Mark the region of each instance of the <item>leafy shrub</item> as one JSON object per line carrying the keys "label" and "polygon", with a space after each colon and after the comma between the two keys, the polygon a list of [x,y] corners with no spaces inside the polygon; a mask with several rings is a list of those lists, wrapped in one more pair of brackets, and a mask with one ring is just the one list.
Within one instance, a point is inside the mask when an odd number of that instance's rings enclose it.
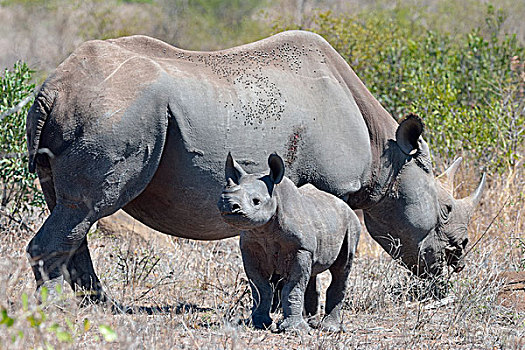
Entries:
{"label": "leafy shrub", "polygon": [[257,19],[257,15],[263,7],[267,4],[267,0],[166,0],[166,5],[178,8],[180,17],[179,40],[176,44],[186,48],[203,50],[221,49],[247,42],[254,41],[261,38],[267,30],[267,26]]}
{"label": "leafy shrub", "polygon": [[[309,29],[318,33],[328,40],[353,68],[372,93],[393,116],[398,119],[408,113],[416,113],[422,116],[426,124],[426,138],[437,160],[454,158],[462,153],[479,166],[502,171],[518,162],[524,147],[525,104],[523,99],[525,78],[523,63],[525,50],[518,42],[515,36],[501,34],[501,26],[504,20],[503,13],[489,6],[486,19],[486,30],[477,29],[465,35],[451,36],[446,33],[429,31],[421,23],[410,21],[409,11],[399,7],[389,11],[351,15],[335,15],[330,12],[314,13]],[[275,29],[280,30],[282,26],[276,25]]]}
{"label": "leafy shrub", "polygon": [[27,209],[32,205],[43,203],[43,199],[40,191],[34,191],[36,188],[35,183],[36,175],[28,172],[25,135],[26,115],[33,99],[33,92],[35,85],[31,83],[31,76],[32,72],[25,63],[17,62],[11,70],[6,69],[0,80],[0,209],[3,215],[7,213],[12,214],[19,214]]}

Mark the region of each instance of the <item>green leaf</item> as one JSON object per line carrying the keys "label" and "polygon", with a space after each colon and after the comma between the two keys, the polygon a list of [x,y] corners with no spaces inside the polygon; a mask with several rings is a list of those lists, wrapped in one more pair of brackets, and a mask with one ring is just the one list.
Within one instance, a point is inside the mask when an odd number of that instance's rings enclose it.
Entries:
{"label": "green leaf", "polygon": [[41,290],[40,291],[40,295],[42,303],[45,303],[47,300],[49,293],[48,288],[46,286],[42,286]]}
{"label": "green leaf", "polygon": [[22,305],[23,311],[27,311],[28,309],[28,295],[25,293],[23,293],[21,297],[22,301]]}
{"label": "green leaf", "polygon": [[47,341],[45,341],[45,345],[47,350],[54,350],[54,347]]}
{"label": "green leaf", "polygon": [[34,328],[38,327],[40,323],[35,319],[34,315],[30,315],[26,318],[32,328]]}
{"label": "green leaf", "polygon": [[90,319],[85,318],[83,322],[83,326],[84,332],[90,331],[88,330],[91,328],[91,324],[89,320]]}
{"label": "green leaf", "polygon": [[56,333],[57,339],[61,342],[65,342],[69,343],[73,341],[73,339],[72,335],[68,332],[60,328],[56,331]]}
{"label": "green leaf", "polygon": [[2,317],[0,324],[5,324],[7,328],[10,328],[12,326],[13,326],[15,320],[13,318],[9,317],[6,309],[2,309],[1,313]]}
{"label": "green leaf", "polygon": [[102,335],[107,342],[112,342],[116,341],[117,337],[117,335],[115,331],[110,327],[106,325],[99,325],[99,330]]}
{"label": "green leaf", "polygon": [[53,333],[57,331],[59,328],[59,327],[58,323],[53,323],[48,329],[48,331],[53,332]]}
{"label": "green leaf", "polygon": [[71,332],[74,333],[76,329],[75,330],[75,326],[72,321],[68,318],[65,319],[66,324]]}

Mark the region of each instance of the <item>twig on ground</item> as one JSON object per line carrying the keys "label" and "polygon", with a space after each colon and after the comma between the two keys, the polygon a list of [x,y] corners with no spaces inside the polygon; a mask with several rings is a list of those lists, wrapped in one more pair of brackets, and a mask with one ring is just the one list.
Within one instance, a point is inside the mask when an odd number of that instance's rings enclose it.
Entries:
{"label": "twig on ground", "polygon": [[483,233],[463,256],[462,259],[466,259],[465,258],[476,246],[487,233],[495,221],[499,216],[502,212],[506,205],[510,199],[509,195],[501,207],[498,212],[490,222],[489,224]]}

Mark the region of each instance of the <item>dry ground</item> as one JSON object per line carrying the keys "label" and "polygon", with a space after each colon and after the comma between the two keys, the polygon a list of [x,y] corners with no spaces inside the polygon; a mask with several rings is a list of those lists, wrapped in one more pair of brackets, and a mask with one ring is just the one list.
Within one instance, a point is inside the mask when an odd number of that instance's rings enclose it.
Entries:
{"label": "dry ground", "polygon": [[[129,306],[143,307],[138,314],[112,314],[109,310],[93,305],[80,309],[74,299],[66,295],[60,306],[38,306],[33,296],[34,282],[25,254],[25,245],[44,220],[45,213],[25,218],[27,228],[4,217],[0,219],[0,310],[4,310],[0,317],[0,349],[57,348],[136,348],[262,349],[431,348],[437,349],[525,348],[525,313],[518,303],[523,303],[525,292],[523,285],[511,284],[498,276],[505,271],[523,271],[525,262],[524,220],[522,216],[524,176],[521,172],[515,176],[493,177],[483,203],[471,223],[471,241],[466,270],[450,278],[450,297],[443,302],[418,302],[411,299],[410,292],[416,283],[405,270],[383,253],[365,232],[362,237],[351,275],[350,288],[344,314],[345,333],[331,334],[313,331],[309,334],[276,334],[266,331],[254,331],[241,322],[249,316],[250,295],[246,278],[243,271],[237,238],[211,242],[200,242],[170,237],[145,230],[134,219],[120,220],[121,226],[110,225],[115,219],[108,219],[89,234],[90,246],[96,269],[106,289],[111,296]],[[329,283],[329,275],[322,275],[323,287]],[[503,292],[507,293],[507,300],[497,297]],[[460,187],[460,193],[469,189]]]}

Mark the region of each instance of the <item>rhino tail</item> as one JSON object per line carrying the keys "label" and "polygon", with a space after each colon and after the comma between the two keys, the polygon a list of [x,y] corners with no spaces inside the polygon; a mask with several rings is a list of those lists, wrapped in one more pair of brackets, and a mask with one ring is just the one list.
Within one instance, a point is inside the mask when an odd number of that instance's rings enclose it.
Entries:
{"label": "rhino tail", "polygon": [[26,123],[27,144],[29,161],[28,162],[29,171],[33,174],[36,170],[36,158],[39,153],[46,153],[45,150],[40,150],[41,133],[46,122],[51,112],[57,96],[57,91],[44,83],[37,95],[35,100],[28,113]]}

